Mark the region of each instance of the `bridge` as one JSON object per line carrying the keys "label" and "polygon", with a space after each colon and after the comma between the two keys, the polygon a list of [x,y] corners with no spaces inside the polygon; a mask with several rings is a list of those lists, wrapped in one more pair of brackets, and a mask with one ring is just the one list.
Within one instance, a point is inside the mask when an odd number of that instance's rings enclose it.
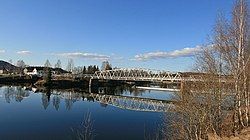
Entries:
{"label": "bridge", "polygon": [[[213,75],[206,73],[199,73],[185,72],[187,73],[176,72],[162,71],[158,70],[142,69],[138,68],[140,69],[115,69],[111,70],[97,71],[93,74],[89,75],[80,75],[80,77],[86,77],[90,78],[89,83],[89,92],[91,93],[92,80],[94,79],[101,80],[111,80],[124,81],[135,82],[140,81],[147,82],[156,82],[161,83],[165,82],[172,83],[176,83],[180,84],[180,90],[182,90],[184,85],[184,81],[191,82],[210,82],[219,81],[224,83],[228,82],[228,80],[230,77],[230,75]],[[211,79],[205,77],[211,77],[211,76],[217,78],[215,79]]]}
{"label": "bridge", "polygon": [[173,82],[176,81],[180,82],[182,80],[181,73],[175,72],[177,73],[173,73],[168,71],[164,71],[145,69],[114,69],[112,70],[97,71],[92,75],[90,75],[90,78],[93,79],[113,80],[117,80],[132,81],[149,81],[158,82],[169,81]]}
{"label": "bridge", "polygon": [[97,71],[93,74],[81,74],[76,76],[79,77],[83,77],[92,79],[105,80],[112,80],[131,81],[140,81],[159,82],[165,82],[163,81],[170,82],[180,82],[184,81],[201,82],[207,81],[204,78],[205,75],[207,77],[212,76],[216,76],[218,80],[220,78],[221,78],[221,82],[226,82],[229,78],[230,80],[231,75],[220,75],[222,76],[217,75],[210,75],[206,73],[185,72],[184,73],[180,72],[161,71],[159,70],[144,69],[138,68],[140,69],[117,69],[109,70]]}

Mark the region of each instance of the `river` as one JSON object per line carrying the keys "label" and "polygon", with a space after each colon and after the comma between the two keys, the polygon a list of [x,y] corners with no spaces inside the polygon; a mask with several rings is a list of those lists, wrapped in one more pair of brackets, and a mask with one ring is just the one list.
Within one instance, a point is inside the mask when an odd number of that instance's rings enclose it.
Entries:
{"label": "river", "polygon": [[[124,108],[112,105],[110,101],[103,103],[93,98],[88,97],[90,94],[84,91],[71,89],[69,90],[51,90],[48,92],[41,92],[33,88],[33,91],[24,87],[18,86],[2,86],[0,89],[0,140],[49,140],[65,140],[72,139],[76,136],[76,131],[82,129],[82,123],[85,119],[87,113],[91,121],[92,127],[91,131],[95,140],[136,140],[145,139],[145,134],[150,135],[154,135],[162,123],[163,119],[164,113],[160,112],[136,110],[129,108]],[[96,90],[100,93],[95,95],[104,95],[108,94],[112,97],[126,97],[145,98],[164,100],[169,100],[174,97],[173,93],[160,91],[140,90],[119,88],[112,88],[112,89],[104,87]],[[133,102],[133,98],[130,98]]]}

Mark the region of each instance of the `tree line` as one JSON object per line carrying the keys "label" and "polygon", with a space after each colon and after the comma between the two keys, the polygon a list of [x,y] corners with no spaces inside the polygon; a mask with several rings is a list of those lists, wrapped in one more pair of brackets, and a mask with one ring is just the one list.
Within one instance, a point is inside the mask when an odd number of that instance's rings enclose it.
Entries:
{"label": "tree line", "polygon": [[[83,66],[79,66],[75,67],[74,64],[74,63],[73,59],[69,59],[66,67],[65,70],[73,73],[74,74],[91,74],[95,73],[95,72],[100,70],[98,66],[96,65]],[[107,61],[103,61],[102,63],[101,70],[112,70],[112,65]],[[18,60],[16,64],[16,66],[23,68],[28,67],[28,65],[22,60]],[[54,68],[62,68],[62,64],[61,60],[58,59],[55,65],[54,64]],[[46,68],[48,68],[52,67],[52,65],[48,59],[47,59],[44,64],[45,69]],[[12,63],[12,60],[9,60],[10,63]]]}

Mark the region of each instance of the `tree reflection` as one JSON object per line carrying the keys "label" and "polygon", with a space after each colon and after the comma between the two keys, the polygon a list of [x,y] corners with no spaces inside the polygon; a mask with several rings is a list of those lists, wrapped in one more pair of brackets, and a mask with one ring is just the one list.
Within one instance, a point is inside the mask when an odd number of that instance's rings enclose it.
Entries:
{"label": "tree reflection", "polygon": [[6,87],[4,91],[4,94],[6,102],[9,103],[11,102],[11,98],[12,94],[11,95],[12,92],[10,87]]}
{"label": "tree reflection", "polygon": [[65,99],[65,105],[67,110],[71,110],[71,109],[73,105],[73,101],[70,99]]}
{"label": "tree reflection", "polygon": [[82,94],[84,93],[75,92],[72,90],[68,92],[64,92],[62,95],[64,99],[65,97],[65,106],[67,110],[71,110],[73,105],[73,103],[77,102],[75,101],[80,101],[81,100],[83,95]]}
{"label": "tree reflection", "polygon": [[45,110],[46,110],[50,103],[51,89],[47,88],[49,89],[46,89],[46,93],[44,94],[42,94],[42,104]]}
{"label": "tree reflection", "polygon": [[59,110],[60,101],[60,97],[57,95],[56,94],[53,98],[53,105],[56,110]]}
{"label": "tree reflection", "polygon": [[[87,101],[92,102],[90,101],[94,102],[95,101],[93,97],[88,96],[86,97]],[[84,98],[83,99],[84,101]]]}
{"label": "tree reflection", "polygon": [[30,93],[22,89],[22,87],[16,87],[16,95],[15,99],[17,102],[21,102],[24,98],[29,96],[30,94]]}
{"label": "tree reflection", "polygon": [[88,111],[84,116],[83,120],[79,126],[75,128],[71,128],[71,129],[73,136],[72,134],[72,139],[77,140],[93,140],[95,136],[94,129],[94,125],[93,121],[91,117],[91,113]]}
{"label": "tree reflection", "polygon": [[[40,93],[41,97],[41,103],[45,111],[46,110],[50,104],[51,101],[53,106],[54,110],[59,110],[61,102],[62,99],[63,101],[64,99],[63,104],[65,104],[65,109],[67,110],[71,110],[73,106],[74,103],[78,101],[86,101],[93,102],[97,101],[98,102],[91,94],[92,93],[85,92],[88,90],[82,89],[52,89],[48,87],[46,88],[39,88],[30,86],[26,87],[16,86],[17,87],[5,86],[7,87],[2,87],[2,91],[5,99],[7,103],[11,103],[13,101],[17,102],[21,102],[26,98],[32,93]],[[98,94],[98,91],[102,93],[99,94],[109,95],[113,95],[117,96],[121,95],[125,93],[129,93],[135,95],[135,96],[145,91],[135,89],[125,85],[126,86],[121,86],[101,87],[97,88],[97,92],[93,92],[93,94]],[[103,107],[107,107],[109,103],[101,103],[99,104]]]}
{"label": "tree reflection", "polygon": [[132,86],[123,85],[121,86],[114,86],[102,87],[94,88],[91,90],[95,93],[101,94],[116,95],[121,95],[126,92],[134,96],[141,96],[144,91],[145,93],[145,90],[143,90],[131,87]]}
{"label": "tree reflection", "polygon": [[105,108],[109,105],[105,103],[100,103],[100,106]]}
{"label": "tree reflection", "polygon": [[3,89],[5,99],[7,103],[11,103],[11,100],[15,100],[16,102],[20,102],[25,98],[29,96],[31,94],[27,91],[26,91],[21,87],[15,87],[7,86],[9,87],[5,87],[4,91]]}

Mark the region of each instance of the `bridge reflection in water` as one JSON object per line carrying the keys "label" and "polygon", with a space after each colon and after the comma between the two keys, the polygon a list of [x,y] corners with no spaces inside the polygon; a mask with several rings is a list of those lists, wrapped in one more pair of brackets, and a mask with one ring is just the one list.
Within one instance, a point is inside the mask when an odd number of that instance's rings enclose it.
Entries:
{"label": "bridge reflection in water", "polygon": [[[95,93],[84,93],[81,98],[86,101],[95,101],[100,103],[105,106],[108,105],[109,105],[123,109],[130,110],[138,111],[155,112],[165,112],[169,111],[170,108],[174,107],[173,102],[171,101],[156,99],[152,99],[139,97],[135,97],[118,95],[99,94]],[[65,99],[69,99],[73,101],[76,101],[75,97],[76,98],[78,97],[79,100],[79,95],[75,94],[76,93],[64,92],[57,92],[57,95],[59,95],[63,97]]]}
{"label": "bridge reflection in water", "polygon": [[90,96],[91,98],[92,96],[94,100],[104,104],[107,104],[124,109],[131,110],[139,111],[156,112],[167,112],[172,106],[173,108],[173,103],[170,101],[154,99],[143,98],[139,97],[118,96],[110,95],[104,95],[91,93]]}

